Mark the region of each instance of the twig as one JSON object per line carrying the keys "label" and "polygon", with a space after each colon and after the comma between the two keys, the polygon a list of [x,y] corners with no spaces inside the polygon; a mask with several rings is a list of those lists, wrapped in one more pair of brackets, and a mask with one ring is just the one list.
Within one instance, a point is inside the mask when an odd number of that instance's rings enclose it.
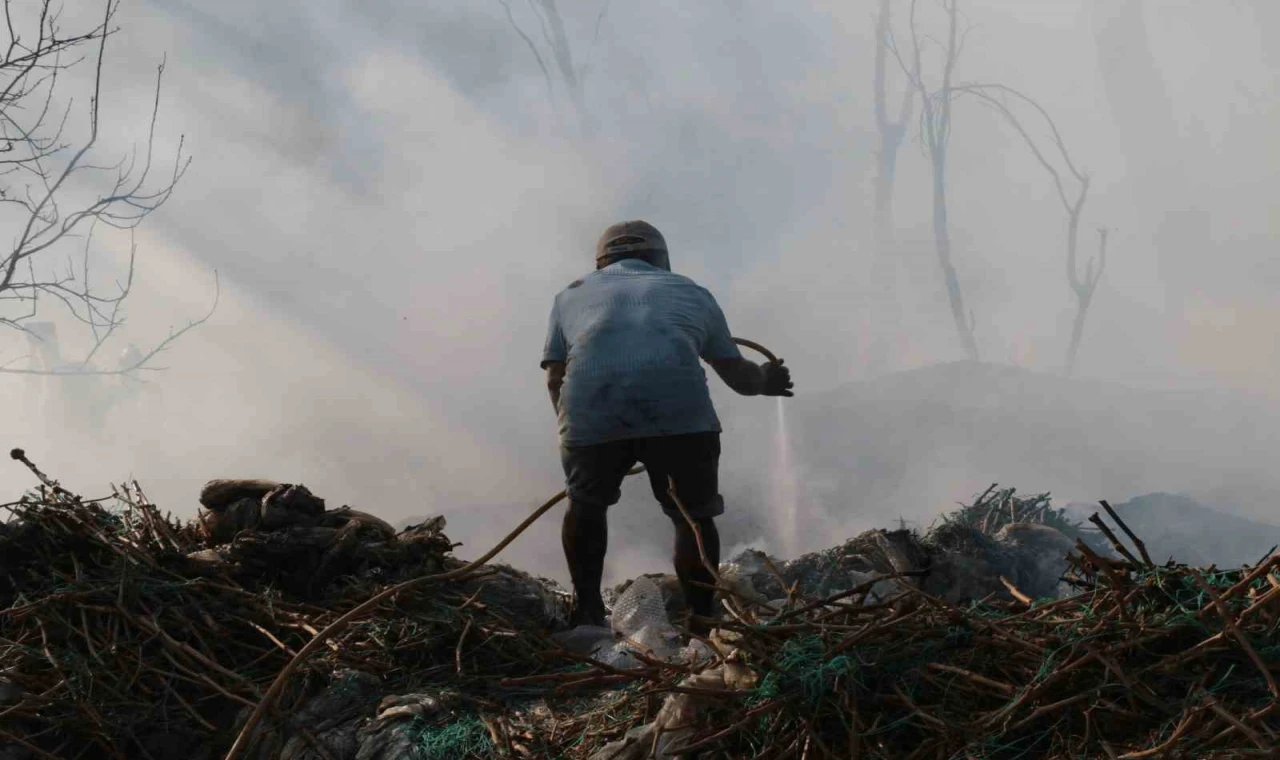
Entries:
{"label": "twig", "polygon": [[1100,504],[1113,520],[1133,543],[1138,550],[1145,564],[1152,567],[1154,564],[1147,552],[1145,545],[1118,515],[1109,504],[1106,500],[1101,500]]}

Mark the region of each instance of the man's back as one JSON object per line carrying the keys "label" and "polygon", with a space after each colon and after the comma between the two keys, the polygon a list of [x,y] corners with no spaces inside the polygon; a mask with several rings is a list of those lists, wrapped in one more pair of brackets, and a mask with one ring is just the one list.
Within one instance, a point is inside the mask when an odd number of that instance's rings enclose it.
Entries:
{"label": "man's back", "polygon": [[661,233],[648,222],[636,220],[610,225],[596,245],[596,270],[559,293],[552,310],[542,364],[547,376],[547,390],[559,416],[561,457],[569,503],[563,518],[561,538],[575,594],[572,623],[604,625],[606,610],[600,590],[608,536],[606,511],[620,500],[623,479],[637,462],[645,466],[653,495],[675,527],[674,568],[692,613],[691,632],[706,636],[715,613],[712,566],[719,562],[719,536],[713,519],[725,510],[718,484],[720,430],[699,359],[706,359],[730,388],[743,395],[791,395],[789,372],[779,359],[764,368],[742,357],[729,333],[726,320],[711,294],[685,277],[671,274],[667,244]]}
{"label": "man's back", "polygon": [[565,362],[566,368],[558,412],[562,444],[580,446],[617,440],[720,430],[699,359],[721,359],[741,356],[729,335],[724,316],[710,293],[689,279],[632,258],[605,267],[572,284],[556,297],[542,362]]}

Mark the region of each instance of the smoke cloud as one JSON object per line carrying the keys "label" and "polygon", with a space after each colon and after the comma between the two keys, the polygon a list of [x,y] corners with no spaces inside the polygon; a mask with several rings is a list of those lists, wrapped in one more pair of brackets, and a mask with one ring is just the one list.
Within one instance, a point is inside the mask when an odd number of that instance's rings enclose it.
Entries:
{"label": "smoke cloud", "polygon": [[[189,518],[201,483],[213,477],[265,477],[306,484],[319,495],[393,520],[443,512],[464,555],[480,553],[561,486],[554,420],[537,365],[551,297],[590,267],[594,237],[613,220],[642,217],[660,226],[671,245],[673,266],[715,292],[735,333],[767,344],[791,365],[799,393],[789,407],[805,549],[899,518],[921,524],[995,480],[1076,500],[1122,500],[1146,491],[1185,491],[1235,513],[1262,518],[1280,489],[1264,460],[1280,436],[1277,271],[1280,20],[1266,1],[1160,7],[1144,3],[962,1],[965,44],[958,80],[1003,83],[1039,100],[1092,182],[1081,228],[1081,264],[1096,253],[1096,227],[1111,227],[1107,267],[1089,315],[1074,380],[1059,376],[1075,309],[1065,272],[1065,217],[1049,177],[1002,117],[972,100],[956,101],[948,186],[953,256],[986,368],[938,365],[962,360],[933,246],[929,164],[914,115],[899,154],[892,245],[877,246],[872,208],[878,138],[872,107],[875,4],[558,3],[583,106],[563,76],[532,4],[491,2],[357,3],[229,0],[220,4],[136,2],[124,5],[107,57],[103,153],[125,154],[145,131],[156,64],[167,59],[156,155],[170,156],[182,134],[195,161],[171,201],[138,230],[139,281],[118,346],[152,343],[209,307],[217,270],[222,298],[210,322],[177,341],[142,384],[0,377],[5,398],[22,398],[0,424],[4,437],[74,489],[97,496],[109,481],[136,476],[159,504]],[[771,541],[774,401],[736,397],[710,378],[725,430],[726,544]],[[614,514],[613,577],[665,567],[667,529],[643,482],[631,482]],[[532,571],[563,578],[557,526],[547,518],[504,556]],[[1116,45],[1147,54],[1164,89],[1162,99],[1116,108],[1140,62],[1114,58]],[[1153,149],[1131,136],[1142,119],[1160,119],[1168,139]],[[130,239],[101,235],[98,255],[120,267]],[[0,471],[3,492],[16,496],[32,479],[15,466]],[[25,354],[25,337],[0,334],[0,361]],[[76,410],[112,392],[117,399],[101,420]],[[894,110],[907,84],[891,58],[888,96]],[[922,3],[921,31],[945,31],[935,4]],[[895,3],[897,40],[906,45],[905,4]],[[926,48],[926,72],[936,77],[937,46]]]}

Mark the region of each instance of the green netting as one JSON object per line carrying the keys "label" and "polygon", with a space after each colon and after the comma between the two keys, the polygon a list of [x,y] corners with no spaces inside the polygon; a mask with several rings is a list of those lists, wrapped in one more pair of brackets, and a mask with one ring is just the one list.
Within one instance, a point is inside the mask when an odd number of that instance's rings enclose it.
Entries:
{"label": "green netting", "polygon": [[470,757],[485,757],[493,748],[491,737],[483,722],[477,716],[464,716],[443,725],[439,725],[420,720],[415,723],[411,730],[415,735],[414,746],[418,760],[459,760]]}
{"label": "green netting", "polygon": [[858,666],[858,660],[843,654],[827,658],[824,643],[820,636],[806,636],[788,640],[773,659],[777,669],[770,672],[764,677],[756,688],[757,700],[769,699],[783,693],[799,692],[803,699],[810,704],[817,704],[835,688],[838,678],[852,676]]}

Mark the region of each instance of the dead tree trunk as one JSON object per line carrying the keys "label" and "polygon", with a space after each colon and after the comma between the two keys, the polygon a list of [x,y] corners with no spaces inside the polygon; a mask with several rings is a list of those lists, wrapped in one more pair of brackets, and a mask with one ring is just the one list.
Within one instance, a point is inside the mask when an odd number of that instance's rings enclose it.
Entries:
{"label": "dead tree trunk", "polygon": [[[1088,262],[1083,278],[1077,274],[1076,262],[1073,249],[1069,258],[1068,271],[1069,282],[1078,302],[1065,362],[1064,373],[1068,377],[1073,374],[1087,314],[1098,285],[1105,269],[1108,233],[1107,228],[1100,228],[1098,232],[1100,237],[1098,263],[1097,271],[1094,270],[1094,258]],[[1074,239],[1070,244],[1074,249]]]}
{"label": "dead tree trunk", "polygon": [[[527,47],[538,65],[547,87],[549,103],[559,116],[563,117],[556,96],[555,82],[556,78],[572,106],[579,128],[584,136],[589,136],[593,130],[592,120],[586,103],[585,82],[591,55],[598,40],[601,26],[609,8],[609,0],[603,2],[596,18],[594,36],[581,64],[575,62],[572,45],[556,0],[529,0],[528,4],[541,35],[541,44],[535,41],[517,19],[510,0],[498,0],[504,11],[510,25]],[[548,57],[553,65],[548,66]]]}
{"label": "dead tree trunk", "polygon": [[975,338],[972,314],[966,311],[962,291],[953,261],[947,211],[947,151],[951,129],[953,73],[959,55],[958,24],[958,0],[947,0],[944,5],[948,15],[948,37],[941,85],[937,91],[930,91],[923,79],[921,38],[916,28],[916,0],[912,0],[910,24],[914,55],[911,70],[903,65],[904,72],[912,78],[922,106],[922,130],[932,167],[933,227],[936,251],[946,290],[951,314],[963,351],[968,359],[978,361],[979,353]]}
{"label": "dead tree trunk", "polygon": [[973,330],[974,324],[971,313],[966,315],[961,288],[956,270],[952,261],[948,219],[947,214],[946,179],[946,148],[943,144],[933,156],[933,225],[935,245],[947,292],[951,314],[965,354],[970,360],[978,361],[979,355]]}
{"label": "dead tree trunk", "polygon": [[880,140],[877,156],[877,171],[875,183],[875,228],[877,252],[880,257],[889,256],[894,236],[893,196],[896,182],[896,163],[900,147],[906,132],[906,125],[911,117],[913,98],[910,90],[905,92],[896,121],[889,118],[887,107],[887,61],[892,38],[891,9],[892,0],[880,0],[877,22],[877,40],[874,67],[874,112]]}
{"label": "dead tree trunk", "polygon": [[888,61],[893,42],[891,15],[892,0],[880,0],[873,74],[874,114],[879,136],[876,173],[874,179],[874,203],[872,224],[874,235],[874,256],[871,268],[871,290],[863,305],[867,317],[865,327],[872,338],[865,358],[868,371],[873,375],[885,371],[897,336],[893,333],[901,323],[900,291],[898,251],[895,245],[894,199],[897,160],[911,115],[915,92],[910,85],[904,92],[895,118],[890,117],[887,99]]}
{"label": "dead tree trunk", "polygon": [[584,131],[588,129],[587,114],[582,80],[575,67],[567,34],[555,0],[539,0],[550,29],[549,40],[557,66],[580,124]]}

